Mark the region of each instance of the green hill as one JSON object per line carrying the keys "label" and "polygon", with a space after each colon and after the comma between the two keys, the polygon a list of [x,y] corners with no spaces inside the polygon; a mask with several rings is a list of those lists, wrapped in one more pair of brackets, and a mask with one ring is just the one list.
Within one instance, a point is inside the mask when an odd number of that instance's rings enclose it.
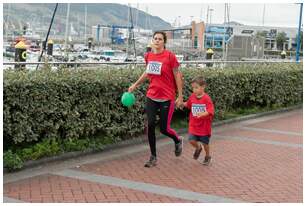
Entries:
{"label": "green hill", "polygon": [[[121,25],[126,26],[130,25],[128,20],[129,8],[127,5],[107,3],[92,3],[84,4],[74,3],[70,5],[70,18],[69,16],[70,27],[73,27],[76,32],[83,32],[85,27],[85,4],[87,7],[87,32],[91,31],[91,26],[99,24],[114,25]],[[36,29],[47,30],[49,24],[56,4],[39,4],[33,3],[29,4],[13,3],[8,4],[3,4],[3,11],[4,31],[7,27],[9,31],[15,31],[20,32],[25,24],[33,30]],[[172,25],[158,17],[150,15],[133,7],[132,12],[134,27],[137,26],[146,29],[151,29],[155,30],[163,28],[168,28]],[[66,25],[67,4],[59,4],[52,29],[53,32],[60,35],[64,33]]]}

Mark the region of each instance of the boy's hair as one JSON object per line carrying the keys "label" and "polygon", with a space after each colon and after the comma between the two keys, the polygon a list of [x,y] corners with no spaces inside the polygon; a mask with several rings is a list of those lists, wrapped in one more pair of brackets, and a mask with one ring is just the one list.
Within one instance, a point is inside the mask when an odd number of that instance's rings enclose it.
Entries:
{"label": "boy's hair", "polygon": [[205,77],[199,76],[194,78],[193,78],[191,82],[192,83],[196,83],[201,86],[206,86],[206,82],[204,78]]}

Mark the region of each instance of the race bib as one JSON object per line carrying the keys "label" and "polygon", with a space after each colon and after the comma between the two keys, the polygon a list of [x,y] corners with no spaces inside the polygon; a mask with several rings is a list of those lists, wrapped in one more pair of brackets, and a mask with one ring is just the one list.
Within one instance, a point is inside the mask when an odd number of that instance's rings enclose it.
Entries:
{"label": "race bib", "polygon": [[192,104],[192,109],[191,107],[192,114],[193,116],[197,116],[197,114],[202,112],[206,112],[206,104]]}
{"label": "race bib", "polygon": [[151,61],[150,61],[147,66],[146,71],[147,74],[150,74],[161,75],[161,70],[162,64],[161,62]]}

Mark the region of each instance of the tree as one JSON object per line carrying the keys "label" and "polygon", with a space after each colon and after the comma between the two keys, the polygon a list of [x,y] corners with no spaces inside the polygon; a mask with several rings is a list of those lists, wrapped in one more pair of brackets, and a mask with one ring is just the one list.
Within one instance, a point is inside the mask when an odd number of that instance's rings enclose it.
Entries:
{"label": "tree", "polygon": [[268,33],[268,31],[259,31],[256,33],[256,37],[262,37],[266,38],[266,37]]}
{"label": "tree", "polygon": [[276,38],[277,48],[283,50],[284,43],[285,43],[287,39],[287,34],[285,32],[281,32],[277,34]]}

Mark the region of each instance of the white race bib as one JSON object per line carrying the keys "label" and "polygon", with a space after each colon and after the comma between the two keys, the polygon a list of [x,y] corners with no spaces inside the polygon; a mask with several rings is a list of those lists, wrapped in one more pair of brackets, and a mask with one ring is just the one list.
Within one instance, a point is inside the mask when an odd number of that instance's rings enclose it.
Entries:
{"label": "white race bib", "polygon": [[146,73],[149,74],[161,75],[162,62],[161,64],[161,62],[151,61],[147,64]]}
{"label": "white race bib", "polygon": [[191,109],[192,113],[193,116],[197,116],[197,114],[202,112],[206,112],[206,104],[192,104],[192,105]]}

